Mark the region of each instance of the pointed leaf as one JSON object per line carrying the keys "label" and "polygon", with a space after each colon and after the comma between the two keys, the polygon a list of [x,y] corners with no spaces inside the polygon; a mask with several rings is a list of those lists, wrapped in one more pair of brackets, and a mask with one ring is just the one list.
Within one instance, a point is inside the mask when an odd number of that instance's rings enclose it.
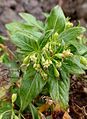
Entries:
{"label": "pointed leaf", "polygon": [[69,97],[69,89],[70,83],[66,73],[61,69],[61,73],[60,71],[61,75],[61,79],[55,79],[54,77],[50,77],[49,86],[49,92],[51,97],[54,101],[59,102],[60,106],[64,109],[66,109],[68,105]]}
{"label": "pointed leaf", "polygon": [[[34,77],[34,79],[29,78],[31,77],[26,77],[28,78],[24,80],[23,78],[21,89],[20,87],[20,92],[21,106],[21,110],[23,111],[28,105],[29,104],[30,104],[33,99],[42,91],[42,89],[46,83],[46,81],[42,79],[43,78],[39,75],[41,74],[36,73]],[[28,75],[27,72],[26,75]]]}
{"label": "pointed leaf", "polygon": [[62,32],[59,36],[58,38],[59,40],[63,40],[67,43],[68,43],[72,40],[76,39],[77,37],[78,36],[83,33],[85,32],[85,28],[81,27],[74,27],[72,28],[71,28]]}
{"label": "pointed leaf", "polygon": [[54,29],[54,31],[60,33],[64,30],[65,26],[65,17],[62,10],[60,6],[57,5],[57,6],[53,8],[47,20],[47,23],[46,30],[49,30]]}
{"label": "pointed leaf", "polygon": [[39,21],[37,21],[35,17],[30,14],[26,13],[22,13],[18,14],[31,26],[34,26],[35,28],[35,26],[40,29],[43,30],[42,26],[40,25]]}
{"label": "pointed leaf", "polygon": [[29,105],[32,115],[33,119],[40,119],[39,116],[38,112],[34,105],[32,104]]}
{"label": "pointed leaf", "polygon": [[29,53],[34,51],[38,49],[38,45],[36,40],[32,39],[29,38],[29,36],[20,32],[18,32],[13,35],[12,36],[12,41],[19,47],[17,48],[21,48],[20,49],[23,53],[24,54],[29,54]]}

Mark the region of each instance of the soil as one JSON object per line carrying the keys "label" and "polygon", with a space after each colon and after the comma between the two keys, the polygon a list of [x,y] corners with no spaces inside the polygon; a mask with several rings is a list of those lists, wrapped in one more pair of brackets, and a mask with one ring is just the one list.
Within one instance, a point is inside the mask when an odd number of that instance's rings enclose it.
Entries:
{"label": "soil", "polygon": [[[19,20],[21,19],[18,15],[19,12],[27,12],[32,14],[38,18],[36,19],[44,20],[43,12],[49,12],[53,6],[55,6],[57,4],[61,5],[65,13],[65,15],[71,17],[71,19],[73,22],[77,22],[77,20],[81,20],[80,21],[83,26],[86,26],[87,24],[87,0],[0,0],[0,34],[5,35],[6,37],[7,33],[4,26],[8,23],[14,20]],[[70,114],[72,118],[73,119],[87,119],[87,73],[86,75],[78,77],[74,76],[71,77],[71,81],[70,98],[70,103],[69,101],[70,107]],[[10,49],[13,49],[13,46],[10,42],[5,44],[9,45],[7,46],[12,48]],[[28,119],[28,116],[26,116],[26,119]],[[1,74],[0,77],[1,79]]]}

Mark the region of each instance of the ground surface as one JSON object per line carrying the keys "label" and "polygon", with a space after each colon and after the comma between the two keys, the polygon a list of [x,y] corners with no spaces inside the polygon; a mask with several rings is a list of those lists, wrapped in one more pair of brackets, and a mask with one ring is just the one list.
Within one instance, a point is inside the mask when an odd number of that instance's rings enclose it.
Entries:
{"label": "ground surface", "polygon": [[[6,31],[4,26],[5,24],[10,22],[14,20],[20,20],[20,17],[18,15],[19,12],[27,12],[31,13],[37,17],[39,19],[44,20],[43,14],[41,13],[45,12],[49,12],[52,7],[59,3],[62,7],[63,8],[66,15],[71,17],[73,22],[76,22],[77,19],[80,19],[82,25],[86,26],[87,24],[87,0],[0,0],[0,34],[2,34],[6,35]],[[87,79],[86,81],[87,77],[87,73],[85,76],[81,76],[81,77],[77,79],[74,75],[71,79],[71,83],[70,98],[70,115],[71,115],[73,119],[87,119]],[[0,75],[0,81],[1,79],[1,73]],[[0,70],[1,72],[1,68]],[[2,74],[4,74],[3,72]],[[4,70],[3,71],[4,73]]]}

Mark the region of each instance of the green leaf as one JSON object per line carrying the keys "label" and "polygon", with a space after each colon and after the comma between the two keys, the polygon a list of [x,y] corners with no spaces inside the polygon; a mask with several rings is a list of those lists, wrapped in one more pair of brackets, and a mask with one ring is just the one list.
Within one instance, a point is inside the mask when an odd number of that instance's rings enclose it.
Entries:
{"label": "green leaf", "polygon": [[80,55],[83,55],[87,53],[87,47],[85,43],[85,45],[81,43],[80,43],[77,41],[72,41],[71,40],[70,45],[74,45],[72,46],[75,47],[77,52],[76,53]]}
{"label": "green leaf", "polygon": [[59,99],[59,87],[58,80],[54,78],[49,77],[51,78],[49,80],[51,81],[49,82],[50,88],[49,89],[50,95],[54,101],[55,100],[57,103]]}
{"label": "green leaf", "polygon": [[35,28],[35,26],[41,30],[43,31],[43,27],[41,26],[41,22],[36,20],[36,18],[30,14],[26,13],[21,13],[19,14],[29,25],[30,26],[34,26]]}
{"label": "green leaf", "polygon": [[52,36],[53,32],[53,30],[48,30],[50,31],[45,31],[47,32],[43,34],[43,35],[38,41],[41,49],[45,46],[48,41],[49,43],[49,38]]}
{"label": "green leaf", "polygon": [[66,72],[61,68],[60,72],[61,78],[59,81],[59,87],[60,95],[59,96],[60,100],[60,104],[62,108],[66,109],[68,107],[69,97],[70,81],[68,72]]}
{"label": "green leaf", "polygon": [[31,26],[30,26],[27,24],[19,22],[13,22],[11,23],[6,25],[6,27],[10,32],[12,34],[16,34],[14,33],[21,32],[23,34],[24,34],[33,39],[37,39],[41,37],[42,33],[38,31],[36,30],[38,29],[36,29]]}
{"label": "green leaf", "polygon": [[61,75],[61,79],[55,79],[54,77],[50,77],[49,81],[50,80],[48,83],[49,83],[49,92],[51,97],[54,101],[59,102],[60,106],[64,109],[66,109],[68,105],[69,97],[69,89],[70,83],[68,78],[66,72],[65,72],[61,69],[60,73]]}
{"label": "green leaf", "polygon": [[[32,69],[33,71],[32,67],[28,72],[27,71],[23,80],[22,79],[22,84],[20,89],[20,93],[21,105],[21,111],[23,111],[28,105],[29,104],[30,104],[33,99],[37,96],[38,96],[38,95],[42,90],[42,89],[46,83],[46,80],[43,80],[41,76],[39,76],[41,75],[37,73],[31,77],[29,75],[29,71],[32,72],[30,70]],[[33,79],[31,78],[34,77]]]}
{"label": "green leaf", "polygon": [[38,50],[38,45],[36,40],[32,39],[29,38],[29,36],[24,34],[20,32],[15,33],[13,36],[12,34],[12,39],[13,43],[14,43],[19,47],[17,48],[21,48],[20,49],[23,53],[24,54],[29,54],[31,52]]}
{"label": "green leaf", "polygon": [[8,111],[4,111],[4,112],[0,114],[0,119],[9,119],[10,118],[10,114],[11,110],[6,110]]}
{"label": "green leaf", "polygon": [[11,108],[11,104],[5,101],[0,101],[0,114],[4,112],[8,112],[6,111],[11,110],[12,106]]}
{"label": "green leaf", "polygon": [[65,59],[62,66],[63,70],[65,70],[65,71],[70,73],[73,74],[83,74],[84,72],[84,70],[82,68],[80,62],[79,64],[79,59],[77,63],[76,60],[72,58],[68,58],[66,59]]}
{"label": "green leaf", "polygon": [[61,7],[57,5],[57,6],[53,8],[47,20],[46,30],[49,30],[54,29],[54,31],[60,33],[64,30],[65,26],[65,17],[61,8]]}
{"label": "green leaf", "polygon": [[0,43],[4,43],[4,41],[6,38],[0,35]]}
{"label": "green leaf", "polygon": [[32,114],[33,119],[40,119],[39,116],[38,112],[34,105],[33,104],[29,104],[30,109]]}
{"label": "green leaf", "polygon": [[74,27],[72,28],[71,28],[62,32],[59,36],[58,38],[59,40],[63,40],[67,43],[68,43],[72,40],[75,40],[77,37],[78,36],[83,33],[85,32],[85,28],[81,27]]}
{"label": "green leaf", "polygon": [[24,23],[18,22],[11,22],[13,23],[6,24],[6,28],[12,33],[14,33],[18,31],[19,30],[23,31],[21,30],[28,30],[26,31],[30,30],[28,31],[32,30],[33,27],[28,25]]}

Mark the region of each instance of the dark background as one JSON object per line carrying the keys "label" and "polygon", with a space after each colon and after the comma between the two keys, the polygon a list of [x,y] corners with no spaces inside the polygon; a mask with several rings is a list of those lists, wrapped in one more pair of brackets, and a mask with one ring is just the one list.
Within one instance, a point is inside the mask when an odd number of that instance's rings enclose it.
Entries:
{"label": "dark background", "polygon": [[50,12],[51,8],[56,5],[59,4],[63,8],[65,15],[71,17],[71,19],[73,22],[77,22],[74,20],[80,20],[82,25],[86,27],[87,23],[87,0],[0,0],[0,34],[2,34],[6,35],[4,24],[5,26],[5,24],[10,22],[14,20],[18,20],[21,18],[18,15],[19,12],[27,12],[32,14],[38,18],[38,19],[43,20],[44,20],[43,12]]}

